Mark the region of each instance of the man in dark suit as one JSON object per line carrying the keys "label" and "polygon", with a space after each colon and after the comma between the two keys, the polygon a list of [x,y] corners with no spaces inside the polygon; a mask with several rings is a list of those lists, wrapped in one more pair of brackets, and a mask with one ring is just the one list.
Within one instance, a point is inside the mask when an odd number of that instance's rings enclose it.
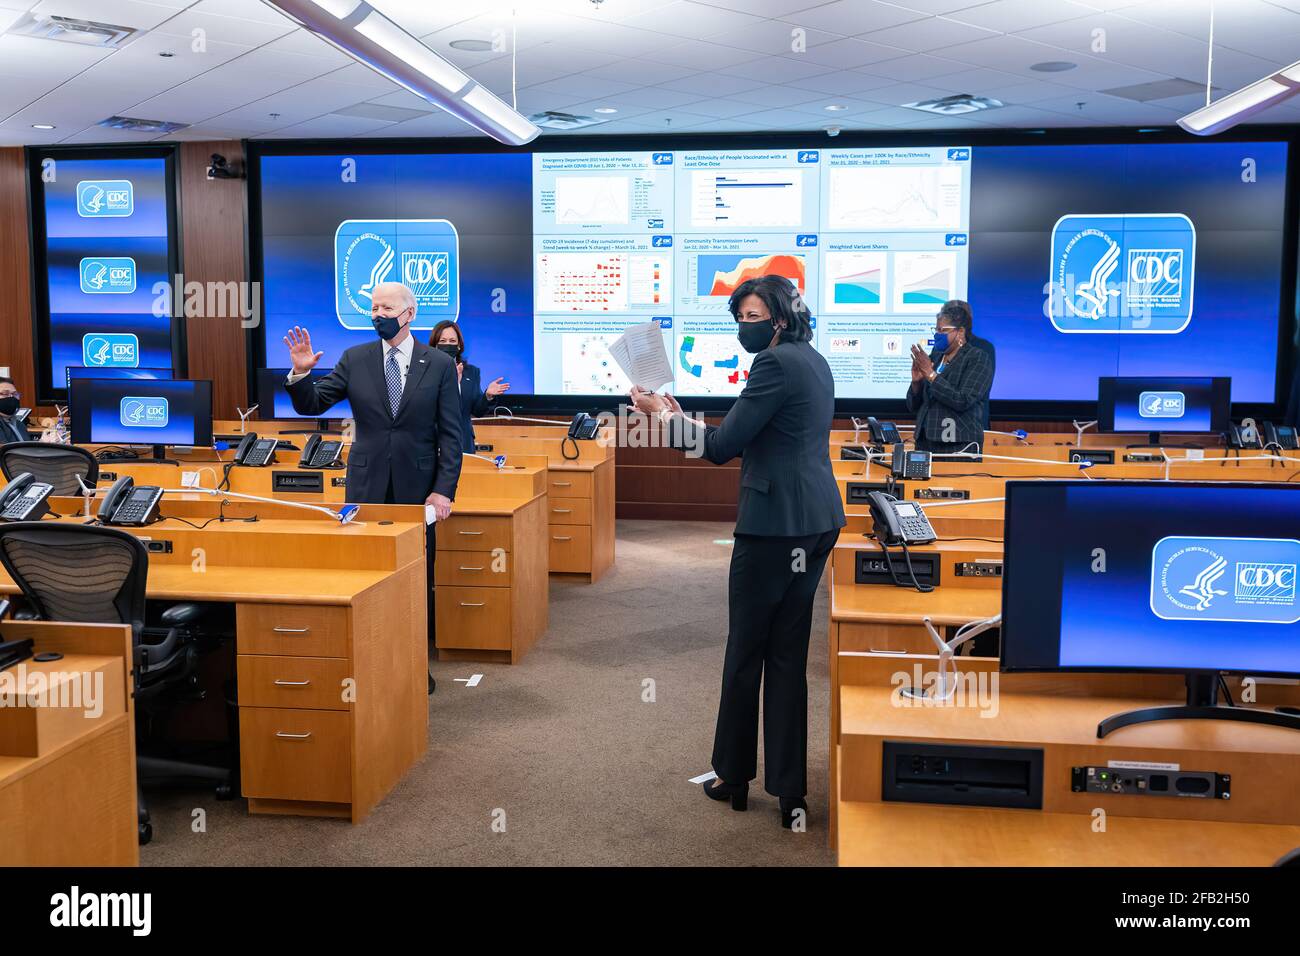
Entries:
{"label": "man in dark suit", "polygon": [[395,282],[376,285],[372,298],[372,322],[381,340],[345,349],[330,373],[317,381],[309,375],[324,353],[313,351],[308,330],[295,327],[286,337],[293,368],[286,388],[298,414],[317,418],[340,400],[349,399],[355,420],[355,435],[347,461],[347,501],[355,503],[429,504],[440,521],[449,516],[461,468],[460,401],[455,364],[449,356],[414,340],[409,330],[417,309],[412,291]]}

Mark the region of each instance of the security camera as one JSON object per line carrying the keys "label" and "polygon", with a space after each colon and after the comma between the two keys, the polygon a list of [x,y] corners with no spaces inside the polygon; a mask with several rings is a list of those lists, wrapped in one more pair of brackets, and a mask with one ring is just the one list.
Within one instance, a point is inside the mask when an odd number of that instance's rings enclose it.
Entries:
{"label": "security camera", "polygon": [[238,164],[233,165],[223,156],[219,154],[212,154],[206,172],[207,180],[224,179],[238,179],[243,178],[243,173]]}
{"label": "security camera", "polygon": [[841,127],[837,125],[825,126],[825,131],[829,137],[835,137],[839,135],[841,131]]}

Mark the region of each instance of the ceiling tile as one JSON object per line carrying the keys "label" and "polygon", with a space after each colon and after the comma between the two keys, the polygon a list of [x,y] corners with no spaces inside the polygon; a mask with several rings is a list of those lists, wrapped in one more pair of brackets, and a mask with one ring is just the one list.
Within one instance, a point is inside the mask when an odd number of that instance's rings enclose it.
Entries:
{"label": "ceiling tile", "polygon": [[1083,2],[1074,2],[1070,0],[994,0],[947,14],[947,19],[1005,33],[1013,33],[1052,23],[1090,16],[1095,17],[1099,11]]}
{"label": "ceiling tile", "polygon": [[664,88],[689,93],[697,93],[701,96],[728,96],[737,93],[761,88],[766,85],[759,80],[713,72],[704,72],[659,85]]}
{"label": "ceiling tile", "polygon": [[758,58],[752,51],[698,40],[689,40],[651,53],[646,58],[692,70],[714,70],[745,62],[751,62]]}
{"label": "ceiling tile", "polygon": [[959,22],[940,18],[931,18],[911,22],[865,34],[866,38],[874,42],[913,52],[925,52],[936,51],[953,44],[969,42],[997,35],[994,32]]}
{"label": "ceiling tile", "polygon": [[862,39],[845,38],[808,47],[806,52],[799,54],[806,61],[829,68],[840,69],[856,69],[895,59],[906,52],[896,48]]}
{"label": "ceiling tile", "polygon": [[768,57],[722,69],[718,71],[725,74],[755,79],[770,83],[782,83],[792,79],[803,78],[824,74],[831,71],[826,67],[813,64],[795,57]]}

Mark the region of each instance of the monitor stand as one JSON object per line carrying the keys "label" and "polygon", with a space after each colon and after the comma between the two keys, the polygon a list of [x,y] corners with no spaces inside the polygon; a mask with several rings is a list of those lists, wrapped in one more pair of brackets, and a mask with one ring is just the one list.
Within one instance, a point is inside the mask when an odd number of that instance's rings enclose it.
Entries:
{"label": "monitor stand", "polygon": [[180,465],[179,461],[174,459],[170,459],[166,457],[167,446],[159,444],[152,445],[152,457],[147,457],[135,459],[135,463],[154,463],[161,464]]}
{"label": "monitor stand", "polygon": [[1160,441],[1160,432],[1148,432],[1148,443],[1139,443],[1129,444],[1125,446],[1126,450],[1131,449],[1154,448],[1198,448],[1202,446],[1191,443],[1172,443]]}
{"label": "monitor stand", "polygon": [[1238,706],[1219,705],[1218,700],[1218,673],[1195,672],[1186,674],[1187,701],[1186,705],[1170,705],[1139,709],[1114,715],[1100,722],[1097,733],[1099,739],[1120,728],[1136,724],[1165,720],[1202,719],[1231,720],[1272,725],[1300,730],[1300,716],[1278,713],[1274,711]]}
{"label": "monitor stand", "polygon": [[323,418],[317,419],[313,428],[289,430],[284,430],[279,433],[281,435],[310,435],[314,434],[329,435],[337,435],[342,437],[342,431],[331,428],[331,420]]}

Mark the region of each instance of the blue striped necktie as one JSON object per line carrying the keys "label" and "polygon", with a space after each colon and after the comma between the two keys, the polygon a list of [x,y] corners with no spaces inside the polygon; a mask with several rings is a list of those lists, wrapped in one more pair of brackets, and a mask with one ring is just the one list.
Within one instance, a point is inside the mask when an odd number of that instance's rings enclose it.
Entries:
{"label": "blue striped necktie", "polygon": [[385,371],[391,415],[395,418],[399,407],[402,391],[402,381],[397,359],[397,348],[389,348]]}

